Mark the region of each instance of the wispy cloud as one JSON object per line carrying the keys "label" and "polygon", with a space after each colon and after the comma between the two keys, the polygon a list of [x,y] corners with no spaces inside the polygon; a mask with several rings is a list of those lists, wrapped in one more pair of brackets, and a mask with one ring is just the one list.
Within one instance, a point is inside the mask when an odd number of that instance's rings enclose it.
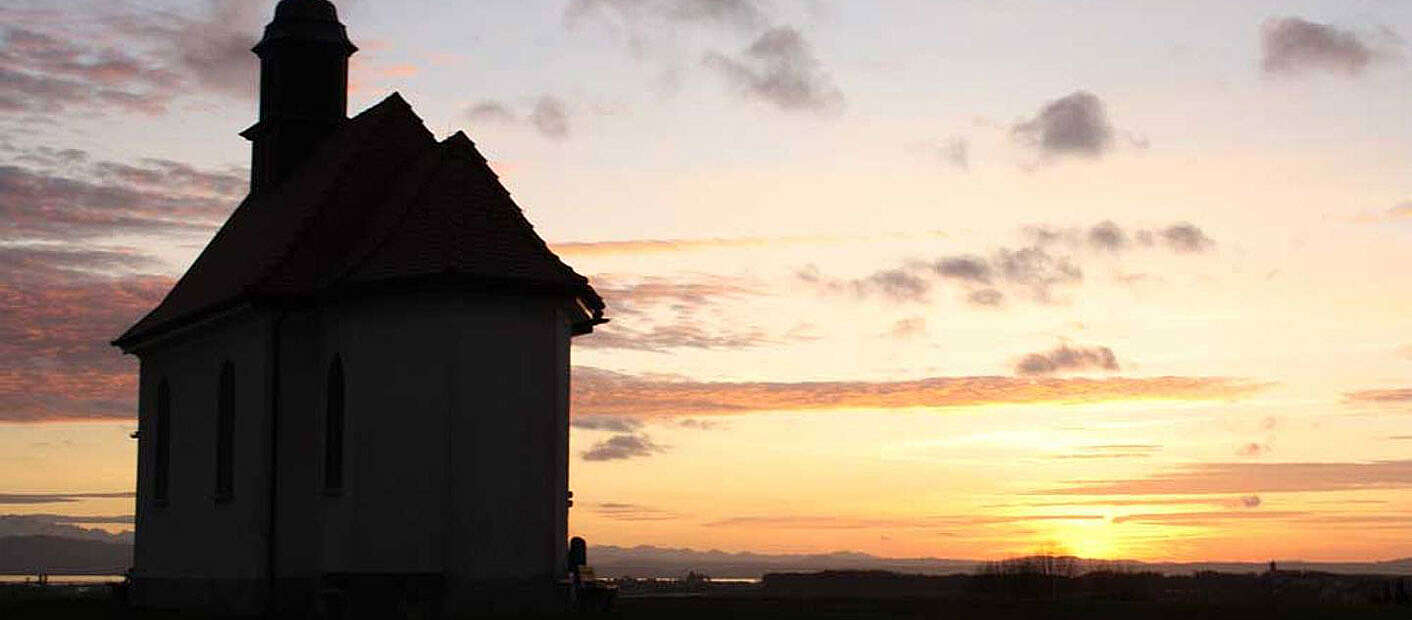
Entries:
{"label": "wispy cloud", "polygon": [[914,141],[906,144],[906,150],[913,155],[962,171],[969,170],[971,162],[971,141],[965,137],[953,135],[939,140]]}
{"label": "wispy cloud", "polygon": [[152,307],[173,283],[170,278],[141,276],[107,277],[67,274],[57,269],[39,271],[32,268],[25,273],[0,273],[0,306],[6,309],[6,320],[0,322],[0,422],[35,422],[65,420],[130,419],[135,415],[136,363],[105,344],[120,330]]}
{"label": "wispy cloud", "polygon": [[1007,289],[1039,303],[1055,303],[1055,288],[1077,284],[1083,281],[1083,271],[1072,256],[1057,253],[1038,245],[1018,249],[1000,248],[989,259],[973,255],[946,256],[932,261],[908,261],[900,266],[885,268],[863,278],[841,279],[828,276],[812,265],[796,273],[800,279],[830,293],[849,294],[859,298],[877,297],[900,302],[928,302],[935,282],[951,282],[959,284],[966,292],[968,304],[993,308],[1001,305],[1007,295],[996,288],[1003,285]]}
{"label": "wispy cloud", "polygon": [[[925,302],[931,287],[930,283],[919,276],[904,268],[882,270],[866,277],[850,281],[840,287],[838,283],[828,283],[836,289],[848,290],[857,297],[865,297],[876,296],[896,301]],[[807,281],[822,282],[823,280],[814,273],[807,271],[801,273],[801,277]]]}
{"label": "wispy cloud", "polygon": [[575,415],[571,421],[571,426],[578,429],[597,431],[609,431],[619,433],[634,433],[643,426],[643,422],[638,419],[612,416],[595,415],[591,416],[581,416]]}
{"label": "wispy cloud", "polygon": [[638,24],[644,20],[657,19],[685,23],[720,26],[743,30],[752,29],[762,24],[765,18],[761,9],[754,0],[572,0],[565,9],[564,18],[571,24],[587,18],[613,19],[625,26]]}
{"label": "wispy cloud", "polygon": [[[1148,497],[1124,499],[1109,498],[1094,500],[1084,500],[1033,502],[1026,502],[1015,505],[1026,507],[1115,507],[1180,506],[1201,505],[1233,508],[1256,509],[1264,503],[1259,495],[1246,495],[1230,497]],[[1012,505],[1007,504],[998,507],[1007,507]]]}
{"label": "wispy cloud", "polygon": [[183,23],[172,24],[160,33],[175,43],[175,57],[183,68],[203,87],[244,99],[254,97],[257,91],[258,63],[251,50],[261,34],[261,26],[272,17],[273,0],[206,0],[204,13]]}
{"label": "wispy cloud", "polygon": [[4,39],[0,46],[0,82],[6,85],[5,93],[0,99],[0,112],[25,112],[51,114],[74,108],[101,110],[114,108],[130,112],[153,114],[161,113],[186,79],[183,75],[148,58],[135,55],[116,46],[103,46],[74,33],[38,30],[42,25],[8,20],[7,11],[0,11],[8,26],[3,32]]}
{"label": "wispy cloud", "polygon": [[1204,251],[1214,246],[1214,242],[1199,228],[1189,223],[1182,223],[1163,229],[1160,234],[1169,247],[1176,251],[1186,253],[1195,253]]}
{"label": "wispy cloud", "polygon": [[[272,18],[275,0],[201,0],[186,3],[178,11],[156,10],[140,3],[114,2],[77,2],[56,10],[0,7],[0,82],[8,87],[0,99],[0,114],[55,114],[63,111],[102,116],[114,111],[160,115],[187,97],[216,95],[250,101],[258,95],[258,59],[250,50],[260,38],[263,25]],[[368,64],[366,53],[354,57],[350,87],[356,89],[362,75],[405,76],[416,71],[411,65]],[[341,0],[339,8],[347,8],[353,0]]]}
{"label": "wispy cloud", "polygon": [[966,138],[953,136],[945,140],[936,147],[936,155],[944,162],[958,169],[965,170],[970,169],[970,142]]}
{"label": "wispy cloud", "polygon": [[921,317],[910,317],[896,322],[888,332],[888,336],[898,339],[908,339],[925,335],[927,331],[927,322],[925,318]]}
{"label": "wispy cloud", "polygon": [[1036,515],[954,515],[903,517],[878,517],[826,515],[759,515],[732,517],[704,523],[705,527],[741,527],[755,529],[846,530],[857,529],[932,529],[942,527],[986,526],[1049,521],[1084,521],[1103,520],[1105,516],[1093,514],[1040,514]]}
{"label": "wispy cloud", "polygon": [[1068,459],[1109,459],[1142,458],[1148,457],[1161,450],[1161,446],[1153,444],[1111,444],[1105,445],[1086,446],[1072,453],[1059,455],[1055,458]]}
{"label": "wispy cloud", "polygon": [[703,56],[703,64],[717,71],[736,87],[739,92],[746,97],[768,103],[780,109],[790,111],[835,112],[844,105],[844,96],[828,74],[822,69],[809,44],[798,30],[790,27],[780,27],[766,31],[737,55],[727,55],[717,52],[710,52]]}
{"label": "wispy cloud", "polygon": [[[752,237],[753,238],[708,239],[638,240],[591,242],[573,242],[551,243],[551,247],[556,253],[566,256],[585,256],[645,254],[679,252],[725,248],[739,248],[768,247],[791,242],[792,238]],[[812,238],[802,238],[806,242],[815,240]]]}
{"label": "wispy cloud", "polygon": [[545,137],[555,140],[564,140],[570,136],[572,127],[572,117],[568,103],[558,96],[551,94],[543,94],[536,99],[531,107],[525,112],[517,112],[512,109],[511,105],[497,100],[482,100],[467,107],[461,114],[465,119],[475,123],[522,124],[529,126]]}
{"label": "wispy cloud", "polygon": [[1056,373],[1089,370],[1099,370],[1113,372],[1120,370],[1115,354],[1109,347],[1072,347],[1066,344],[1048,351],[1028,354],[1022,357],[1015,365],[1015,374],[1023,376],[1051,375]]}
{"label": "wispy cloud", "polygon": [[1393,389],[1381,389],[1357,391],[1344,394],[1348,402],[1366,403],[1399,403],[1412,402],[1412,388],[1397,388]]}
{"label": "wispy cloud", "polygon": [[1125,228],[1111,221],[1105,221],[1088,228],[1060,228],[1038,225],[1027,226],[1024,231],[1034,245],[1047,248],[1062,247],[1077,250],[1085,247],[1111,254],[1120,254],[1128,250],[1164,248],[1178,254],[1203,253],[1216,247],[1216,242],[1201,228],[1189,222],[1180,222],[1157,228]]}
{"label": "wispy cloud", "polygon": [[760,330],[740,331],[723,331],[682,322],[665,325],[658,325],[645,329],[637,329],[621,323],[607,325],[597,328],[592,336],[575,341],[576,346],[593,349],[613,349],[663,352],[675,349],[704,349],[708,350],[743,349],[761,347],[781,342]]}
{"label": "wispy cloud", "polygon": [[616,314],[642,315],[659,306],[667,306],[676,311],[693,311],[725,301],[761,294],[750,282],[739,278],[705,276],[691,279],[656,277],[621,278],[610,276],[596,276],[594,280],[595,287],[605,298],[613,301]]}
{"label": "wispy cloud", "polygon": [[212,231],[234,208],[247,183],[244,171],[203,171],[184,164],[159,160],[148,160],[135,165],[108,162],[86,163],[62,170],[0,164],[0,239],[54,239],[68,242],[80,237],[105,237],[117,234],[198,234]]}
{"label": "wispy cloud", "polygon": [[986,259],[975,256],[957,256],[939,259],[933,266],[935,273],[941,277],[955,279],[983,284],[990,284],[994,276],[992,267]]}
{"label": "wispy cloud", "polygon": [[619,434],[597,443],[587,450],[580,454],[584,461],[609,461],[648,457],[666,451],[665,447],[655,443],[647,436],[643,434]]}
{"label": "wispy cloud", "polygon": [[646,521],[667,521],[680,519],[680,514],[636,504],[611,502],[603,502],[590,505],[590,510],[596,514],[617,521],[641,522]]}
{"label": "wispy cloud", "polygon": [[539,98],[529,116],[529,121],[541,134],[549,138],[562,140],[570,134],[570,125],[568,109],[564,101],[556,96],[546,95]]}
{"label": "wispy cloud", "polygon": [[152,114],[164,113],[174,99],[196,92],[218,93],[248,99],[255,97],[257,62],[250,50],[260,35],[260,25],[271,14],[272,0],[205,0],[192,13],[133,13],[118,5],[85,8],[52,14],[40,11],[0,10],[6,27],[0,53],[0,80],[12,86],[5,105],[11,109],[49,114],[74,108],[101,113],[111,109]]}
{"label": "wispy cloud", "polygon": [[49,494],[35,493],[0,493],[0,505],[33,505],[40,504],[73,503],[94,499],[118,499],[135,497],[135,493],[130,492],[84,493],[53,493]]}
{"label": "wispy cloud", "polygon": [[1267,520],[1286,521],[1294,517],[1308,516],[1310,513],[1299,511],[1210,511],[1134,514],[1118,516],[1112,519],[1112,523],[1139,523],[1175,526],[1211,526],[1230,521],[1259,520]]}
{"label": "wispy cloud", "polygon": [[736,415],[768,411],[934,408],[1004,404],[1071,403],[1135,400],[1214,400],[1236,398],[1259,391],[1262,385],[1238,379],[1213,377],[1085,378],[940,377],[907,381],[877,382],[855,381],[821,382],[708,382],[658,379],[581,367],[574,369],[573,409],[581,415],[638,416]]}
{"label": "wispy cloud", "polygon": [[1041,495],[1173,495],[1241,493],[1248,494],[1406,488],[1412,488],[1412,460],[1396,461],[1303,463],[1211,463],[1193,464],[1145,478],[1077,481],[1054,489],[1035,492]]}
{"label": "wispy cloud", "polygon": [[1130,243],[1128,234],[1111,220],[1102,222],[1092,227],[1088,232],[1087,237],[1089,244],[1094,247],[1109,251],[1120,251],[1126,249]]}
{"label": "wispy cloud", "polygon": [[564,256],[595,256],[649,254],[702,251],[724,249],[773,248],[790,245],[831,245],[892,240],[910,240],[943,238],[947,235],[940,231],[880,235],[826,235],[677,239],[652,239],[588,242],[570,242],[550,243],[551,248],[557,253]]}
{"label": "wispy cloud", "polygon": [[810,338],[802,333],[771,334],[757,327],[730,322],[714,321],[710,315],[729,302],[765,294],[752,282],[741,278],[701,276],[693,279],[651,277],[627,279],[610,276],[594,277],[596,289],[612,304],[616,317],[631,317],[631,321],[617,321],[597,328],[592,336],[577,340],[575,345],[597,349],[619,349],[660,352],[682,349],[722,350],[753,348]]}
{"label": "wispy cloud", "polygon": [[605,24],[618,31],[632,55],[639,61],[652,60],[666,63],[666,82],[675,83],[686,70],[676,59],[682,55],[677,49],[690,37],[675,36],[678,30],[685,27],[715,34],[725,33],[739,37],[749,37],[750,43],[737,53],[723,53],[714,44],[699,55],[701,66],[722,76],[745,98],[763,102],[785,111],[833,112],[843,107],[844,96],[817,59],[804,33],[794,26],[777,24],[768,13],[769,4],[752,0],[572,0],[564,10],[564,23],[571,28],[592,24]]}
{"label": "wispy cloud", "polygon": [[463,112],[463,116],[468,120],[475,122],[500,123],[512,123],[519,120],[518,115],[512,111],[508,105],[502,102],[493,100],[483,100],[467,107]]}
{"label": "wispy cloud", "polygon": [[1252,442],[1248,442],[1240,446],[1236,451],[1236,455],[1247,457],[1257,457],[1265,455],[1271,451],[1270,445],[1266,443]]}
{"label": "wispy cloud", "polygon": [[112,235],[166,235],[196,239],[210,233],[235,206],[247,183],[244,170],[205,170],[166,160],[143,160],[129,164],[94,160],[82,151],[40,147],[9,151],[7,158],[19,165],[0,165],[0,308],[5,308],[5,320],[0,322],[0,422],[37,422],[59,420],[130,419],[135,411],[135,363],[105,344],[120,330],[150,309],[173,284],[164,265],[144,249],[102,245]]}
{"label": "wispy cloud", "polygon": [[1003,293],[994,289],[987,288],[968,292],[966,299],[969,304],[974,306],[990,308],[996,308],[1003,305],[1005,297]]}

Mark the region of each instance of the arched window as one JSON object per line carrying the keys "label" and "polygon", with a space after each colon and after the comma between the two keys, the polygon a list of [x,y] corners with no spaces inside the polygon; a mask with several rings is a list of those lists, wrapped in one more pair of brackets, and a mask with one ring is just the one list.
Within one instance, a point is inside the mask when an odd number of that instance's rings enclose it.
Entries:
{"label": "arched window", "polygon": [[335,356],[330,365],[327,377],[326,391],[325,440],[324,486],[326,491],[337,491],[343,488],[343,473],[345,410],[345,383],[343,367],[340,357]]}
{"label": "arched window", "polygon": [[171,401],[169,384],[165,378],[159,384],[156,397],[156,409],[153,424],[153,498],[160,503],[166,503],[169,498],[170,433],[171,429],[170,420]]}
{"label": "arched window", "polygon": [[222,364],[219,378],[217,416],[215,497],[217,501],[230,500],[233,496],[234,469],[235,387],[234,367],[231,362],[227,361]]}

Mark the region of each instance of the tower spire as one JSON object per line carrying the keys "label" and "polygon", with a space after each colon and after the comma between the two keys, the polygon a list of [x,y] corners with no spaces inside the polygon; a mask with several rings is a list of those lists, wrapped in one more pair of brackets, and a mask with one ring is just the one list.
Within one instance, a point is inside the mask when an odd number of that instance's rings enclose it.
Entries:
{"label": "tower spire", "polygon": [[275,10],[275,16],[265,29],[263,38],[252,50],[261,60],[259,122],[241,134],[253,143],[251,182],[251,193],[258,193],[279,185],[310,155],[313,149],[347,117],[348,58],[358,50],[349,39],[333,4],[327,0],[281,0]]}

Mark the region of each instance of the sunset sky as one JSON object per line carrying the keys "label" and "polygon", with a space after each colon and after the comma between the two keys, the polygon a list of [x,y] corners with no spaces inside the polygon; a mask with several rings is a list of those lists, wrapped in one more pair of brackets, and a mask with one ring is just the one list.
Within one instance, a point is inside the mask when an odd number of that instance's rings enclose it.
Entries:
{"label": "sunset sky", "polygon": [[[466,129],[549,244],[605,297],[612,322],[575,341],[570,530],[596,544],[987,559],[1053,549],[1090,557],[1153,560],[1373,560],[1412,556],[1412,48],[1412,3],[1388,1],[690,0],[334,0],[355,44],[350,114],[400,91],[439,138]],[[255,122],[256,59],[250,52],[274,0],[0,0],[0,512],[117,531],[131,527],[137,363],[106,344],[157,302],[245,194],[250,145],[236,134]]]}

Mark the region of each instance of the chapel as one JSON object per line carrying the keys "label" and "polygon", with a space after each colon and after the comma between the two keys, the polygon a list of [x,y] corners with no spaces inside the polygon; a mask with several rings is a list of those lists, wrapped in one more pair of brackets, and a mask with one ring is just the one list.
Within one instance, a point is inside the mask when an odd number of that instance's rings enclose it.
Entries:
{"label": "chapel", "polygon": [[129,586],[130,601],[145,607],[228,613],[287,612],[341,616],[346,609],[414,609],[441,614],[555,609],[565,598],[568,509],[570,342],[604,322],[604,302],[589,283],[548,249],[467,134],[437,139],[397,93],[351,118],[347,116],[348,60],[357,51],[328,0],[281,0],[255,51],[261,66],[258,122],[242,133],[253,145],[250,192],[164,300],[112,343],[140,360],[135,551]]}

